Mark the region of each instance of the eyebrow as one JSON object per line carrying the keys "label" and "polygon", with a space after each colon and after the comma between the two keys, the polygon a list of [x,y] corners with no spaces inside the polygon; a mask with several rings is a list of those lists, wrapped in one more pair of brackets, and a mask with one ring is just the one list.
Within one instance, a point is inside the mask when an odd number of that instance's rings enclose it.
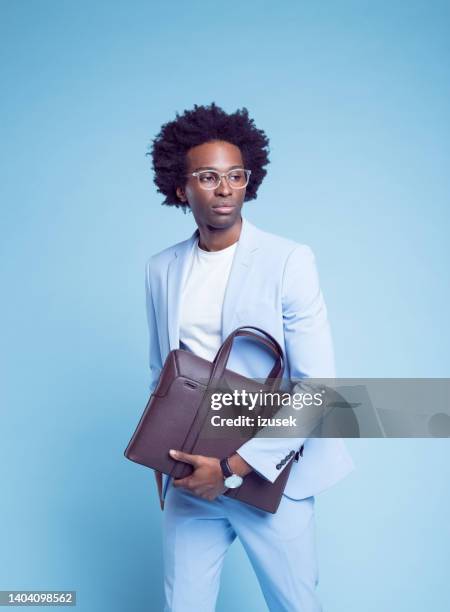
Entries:
{"label": "eyebrow", "polygon": [[[211,166],[209,167],[198,167],[193,170],[193,172],[196,172],[206,170],[212,170],[217,172],[221,172],[216,168]],[[228,168],[228,171],[233,169],[242,168],[243,168],[243,165],[233,165]]]}

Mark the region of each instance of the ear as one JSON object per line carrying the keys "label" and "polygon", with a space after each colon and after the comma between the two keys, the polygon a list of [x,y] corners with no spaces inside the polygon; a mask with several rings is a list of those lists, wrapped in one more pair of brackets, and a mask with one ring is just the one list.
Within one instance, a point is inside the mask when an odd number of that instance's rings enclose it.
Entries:
{"label": "ear", "polygon": [[187,198],[184,189],[181,187],[177,187],[176,189],[176,193],[181,202],[186,203],[187,203]]}

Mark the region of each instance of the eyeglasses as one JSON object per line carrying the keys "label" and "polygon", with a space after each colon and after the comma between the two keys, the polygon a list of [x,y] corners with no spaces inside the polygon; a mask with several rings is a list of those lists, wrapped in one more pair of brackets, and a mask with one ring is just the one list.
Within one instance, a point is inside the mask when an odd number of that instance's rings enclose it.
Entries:
{"label": "eyeglasses", "polygon": [[187,175],[197,177],[199,185],[202,189],[209,190],[215,189],[220,185],[222,177],[225,177],[229,186],[233,189],[242,189],[246,187],[249,181],[251,171],[244,169],[234,169],[223,174],[213,170],[209,170],[194,172]]}

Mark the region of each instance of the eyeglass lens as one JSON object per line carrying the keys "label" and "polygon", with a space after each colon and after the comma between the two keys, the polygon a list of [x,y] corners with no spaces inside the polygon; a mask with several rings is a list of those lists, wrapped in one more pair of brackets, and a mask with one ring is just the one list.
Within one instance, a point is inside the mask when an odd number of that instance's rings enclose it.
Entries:
{"label": "eyeglass lens", "polygon": [[[220,183],[220,174],[215,171],[202,171],[198,173],[198,179],[201,187],[205,189],[216,189]],[[239,169],[235,170],[231,170],[226,176],[228,183],[232,188],[239,189],[245,187],[248,182],[248,173],[244,170]]]}

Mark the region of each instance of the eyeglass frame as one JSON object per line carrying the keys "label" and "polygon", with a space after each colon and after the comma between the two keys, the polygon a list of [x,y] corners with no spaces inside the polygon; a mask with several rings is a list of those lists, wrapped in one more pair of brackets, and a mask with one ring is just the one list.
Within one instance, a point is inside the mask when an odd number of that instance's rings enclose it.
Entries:
{"label": "eyeglass frame", "polygon": [[[221,184],[222,178],[226,177],[226,182],[230,188],[238,190],[246,188],[248,185],[252,171],[244,168],[239,167],[231,169],[227,172],[221,173],[214,169],[208,170],[202,170],[193,172],[186,175],[186,177],[193,176],[198,177],[202,173],[214,173],[219,176],[219,182],[216,186],[209,188],[202,186],[198,178],[197,179],[199,185],[201,189],[206,190],[210,190],[217,189]],[[241,187],[236,187],[231,185],[228,179],[229,174],[237,170],[242,170],[246,173],[247,181],[245,185]]]}

